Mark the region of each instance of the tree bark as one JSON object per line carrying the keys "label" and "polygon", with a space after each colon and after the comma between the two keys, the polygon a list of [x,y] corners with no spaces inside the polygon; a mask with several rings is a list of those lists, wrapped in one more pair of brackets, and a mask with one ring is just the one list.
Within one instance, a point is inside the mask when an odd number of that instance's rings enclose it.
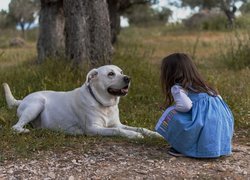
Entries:
{"label": "tree bark", "polygon": [[64,0],[63,3],[65,15],[65,26],[66,40],[65,38],[66,56],[73,61],[74,66],[79,66],[83,63],[89,64],[93,67],[101,65],[108,64],[111,62],[112,52],[111,36],[110,23],[107,4],[105,0],[73,0]]}
{"label": "tree bark", "polygon": [[41,0],[41,7],[39,19],[39,35],[37,45],[38,57],[38,61],[39,63],[43,62],[46,58],[49,58],[61,56],[64,51],[64,40],[65,42],[64,33],[64,18],[63,5],[63,1],[61,0]]}
{"label": "tree bark", "polygon": [[119,5],[119,1],[115,0],[109,0],[107,1],[108,5],[109,15],[110,20],[111,24],[110,22],[111,30],[111,43],[114,44],[117,40],[117,35],[119,34],[120,30],[120,20]]}
{"label": "tree bark", "polygon": [[24,22],[20,22],[19,24],[21,28],[22,34],[22,38],[25,39],[26,39],[25,34],[25,23]]}

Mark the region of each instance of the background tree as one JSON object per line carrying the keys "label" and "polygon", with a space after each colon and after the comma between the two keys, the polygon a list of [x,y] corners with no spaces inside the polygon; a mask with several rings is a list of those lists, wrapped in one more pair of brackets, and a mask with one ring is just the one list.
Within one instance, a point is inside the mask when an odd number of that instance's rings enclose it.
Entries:
{"label": "background tree", "polygon": [[126,11],[125,15],[128,19],[128,21],[130,25],[143,26],[150,26],[155,22],[156,18],[154,10],[151,8],[150,4],[142,4],[140,5],[136,5]]}
{"label": "background tree", "polygon": [[[45,59],[56,56],[62,52],[65,46],[66,57],[73,60],[77,67],[82,61],[90,60],[90,64],[95,65],[98,61],[101,64],[105,64],[111,62],[112,46],[110,42],[114,43],[120,30],[120,15],[127,9],[136,4],[149,2],[148,0],[107,0],[108,5],[102,0],[97,5],[97,1],[87,1],[49,0],[41,0],[41,6],[39,22],[39,39],[37,44],[38,56],[38,61],[41,62]],[[150,2],[156,2],[156,0],[150,0]],[[111,38],[107,43],[107,38]],[[105,26],[110,24],[110,27]]]}
{"label": "background tree", "polygon": [[42,0],[40,1],[41,7],[39,14],[39,34],[37,43],[38,61],[39,63],[43,62],[45,58],[51,58],[60,56],[64,56],[65,38],[64,34],[65,18],[64,19],[63,1],[61,0]]}
{"label": "background tree", "polygon": [[15,23],[10,17],[7,11],[3,10],[1,10],[0,13],[0,28],[3,29],[7,28],[11,28],[15,27]]}
{"label": "background tree", "polygon": [[125,14],[128,9],[129,9],[136,5],[143,4],[154,4],[158,3],[158,0],[107,0],[108,5],[109,15],[111,24],[111,41],[113,45],[115,43],[117,39],[117,35],[119,34],[120,30],[120,16]]}
{"label": "background tree", "polygon": [[156,15],[158,16],[158,20],[161,22],[164,22],[165,23],[169,21],[169,17],[172,15],[172,11],[168,8],[164,7],[162,8],[161,9],[161,10],[156,11]]}
{"label": "background tree", "polygon": [[225,14],[227,18],[228,22],[228,26],[231,28],[233,28],[234,27],[235,13],[237,9],[234,3],[235,3],[234,1],[232,2],[228,0],[220,0],[221,4],[221,8]]}
{"label": "background tree", "polygon": [[220,6],[220,1],[216,0],[181,0],[181,6],[183,7],[188,6],[192,9],[199,7],[197,8],[201,9],[207,9],[211,10],[212,8]]}
{"label": "background tree", "polygon": [[180,3],[181,1],[180,5],[183,7],[188,6],[192,9],[197,8],[200,10],[205,10],[203,9],[211,10],[211,9],[216,7],[221,9],[223,11],[227,18],[229,26],[232,27],[233,27],[235,17],[235,13],[237,9],[235,5],[235,3],[241,1],[241,2],[245,2],[246,0],[209,0],[181,0]]}
{"label": "background tree", "polygon": [[[9,15],[17,25],[19,25],[23,33],[23,37],[24,35],[25,28],[26,29],[29,29],[32,23],[34,22],[38,11],[39,5],[37,0],[11,0],[10,4],[9,5]],[[26,25],[26,28],[25,27]]]}
{"label": "background tree", "polygon": [[172,11],[171,10],[167,8],[157,9],[152,8],[151,4],[139,4],[141,5],[136,5],[126,11],[125,16],[129,19],[129,23],[130,25],[143,26],[145,27],[150,26],[162,24],[166,24],[167,23],[169,18],[172,13]]}
{"label": "background tree", "polygon": [[39,38],[37,43],[38,57],[38,62],[42,63],[45,59],[61,55],[65,56],[72,61],[75,67],[79,67],[83,63],[88,63],[92,66],[99,64],[101,65],[110,63],[111,59],[112,51],[110,25],[107,2],[104,0],[95,0],[91,1],[83,0],[41,0],[41,6],[39,22]]}
{"label": "background tree", "polygon": [[73,61],[76,67],[83,63],[90,63],[91,66],[94,66],[108,64],[111,62],[112,53],[111,34],[110,23],[108,9],[108,5],[105,0],[90,0],[92,1],[84,0],[64,0],[63,3],[65,19],[65,40],[66,56]]}
{"label": "background tree", "polygon": [[245,14],[248,13],[250,13],[250,1],[247,1],[247,2],[243,4],[240,8],[240,11]]}
{"label": "background tree", "polygon": [[115,43],[117,39],[117,35],[119,34],[120,30],[120,0],[107,0],[108,6],[109,16],[110,20],[111,36],[111,43],[113,44]]}

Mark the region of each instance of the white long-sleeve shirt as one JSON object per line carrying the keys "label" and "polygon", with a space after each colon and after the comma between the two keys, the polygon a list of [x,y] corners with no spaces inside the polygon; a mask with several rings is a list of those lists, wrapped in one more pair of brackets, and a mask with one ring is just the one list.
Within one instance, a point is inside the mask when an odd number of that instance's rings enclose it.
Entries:
{"label": "white long-sleeve shirt", "polygon": [[178,85],[175,85],[171,87],[171,91],[175,104],[175,108],[177,111],[184,112],[188,112],[192,107],[192,103],[191,99],[187,96],[188,92],[182,88],[182,87]]}

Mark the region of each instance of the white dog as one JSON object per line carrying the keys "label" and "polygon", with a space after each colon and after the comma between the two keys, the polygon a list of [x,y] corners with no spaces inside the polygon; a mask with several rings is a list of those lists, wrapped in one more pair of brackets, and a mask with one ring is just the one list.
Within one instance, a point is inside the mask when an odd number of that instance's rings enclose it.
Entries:
{"label": "white dog", "polygon": [[68,92],[41,91],[30,94],[22,100],[16,100],[13,96],[7,83],[3,83],[7,103],[9,107],[18,106],[17,113],[19,120],[12,128],[18,132],[29,132],[29,130],[23,127],[29,123],[36,128],[45,128],[55,130],[61,130],[67,133],[76,134],[111,136],[116,135],[131,138],[141,138],[145,135],[161,137],[158,133],[149,130],[144,128],[132,127],[121,124],[119,117],[119,112],[118,105],[120,96],[125,96],[128,92],[130,84],[130,78],[123,74],[122,70],[118,67],[113,65],[108,65],[97,68],[99,69],[92,69],[87,75],[86,82],[81,87]]}

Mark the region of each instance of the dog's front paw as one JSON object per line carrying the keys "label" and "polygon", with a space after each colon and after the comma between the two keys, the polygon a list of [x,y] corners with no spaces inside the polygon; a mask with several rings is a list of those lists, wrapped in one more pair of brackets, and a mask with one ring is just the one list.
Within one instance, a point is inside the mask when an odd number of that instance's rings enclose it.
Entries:
{"label": "dog's front paw", "polygon": [[154,132],[150,135],[153,137],[159,138],[163,138],[163,136],[162,136],[158,133],[156,132]]}
{"label": "dog's front paw", "polygon": [[146,136],[159,138],[163,138],[160,134],[154,131],[153,131],[143,128],[142,130],[142,134]]}
{"label": "dog's front paw", "polygon": [[145,137],[140,133],[138,134],[137,134],[135,138],[139,139],[143,139]]}
{"label": "dog's front paw", "polygon": [[13,126],[12,129],[13,130],[17,133],[29,133],[30,131],[31,130],[21,127],[17,126]]}
{"label": "dog's front paw", "polygon": [[143,134],[136,132],[131,132],[128,136],[128,138],[133,139],[143,139],[144,138]]}

